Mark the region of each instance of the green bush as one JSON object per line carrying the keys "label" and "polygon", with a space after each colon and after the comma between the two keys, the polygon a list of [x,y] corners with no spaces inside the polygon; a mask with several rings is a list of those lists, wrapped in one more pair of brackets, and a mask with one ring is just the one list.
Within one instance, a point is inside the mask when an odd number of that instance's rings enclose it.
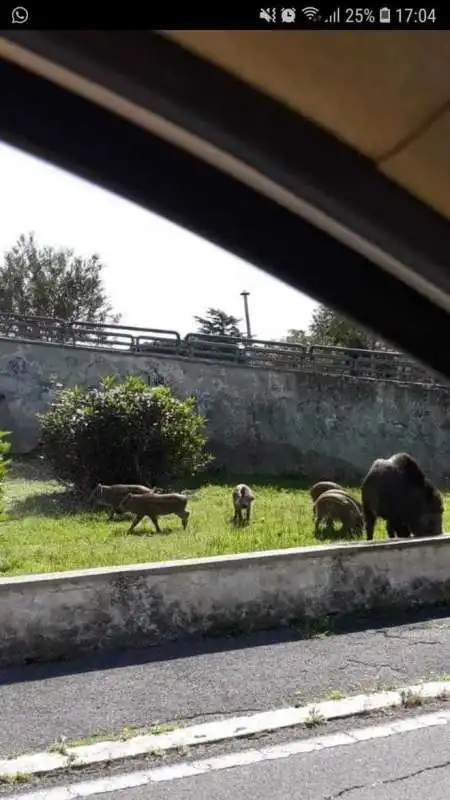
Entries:
{"label": "green bush", "polygon": [[10,460],[6,458],[6,457],[10,450],[11,446],[10,442],[5,441],[5,438],[10,435],[11,432],[7,431],[0,431],[0,516],[5,515],[4,496],[4,489],[3,484],[9,468]]}
{"label": "green bush", "polygon": [[81,492],[87,492],[98,483],[142,483],[146,485],[165,485],[169,480],[191,476],[206,467],[213,457],[205,451],[205,418],[196,413],[196,400],[191,397],[183,401],[176,398],[167,386],[149,387],[141,378],[130,376],[121,384],[111,377],[104,378],[98,389],[85,390],[78,387],[61,391],[49,410],[40,417],[42,425],[42,446],[58,480],[65,485],[71,485]]}

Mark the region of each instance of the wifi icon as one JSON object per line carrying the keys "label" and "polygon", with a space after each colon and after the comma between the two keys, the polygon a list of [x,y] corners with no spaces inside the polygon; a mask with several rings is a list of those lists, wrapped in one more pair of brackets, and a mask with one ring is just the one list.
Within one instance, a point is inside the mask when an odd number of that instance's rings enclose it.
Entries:
{"label": "wifi icon", "polygon": [[301,9],[301,10],[305,17],[309,20],[314,20],[319,14],[319,9],[309,6]]}

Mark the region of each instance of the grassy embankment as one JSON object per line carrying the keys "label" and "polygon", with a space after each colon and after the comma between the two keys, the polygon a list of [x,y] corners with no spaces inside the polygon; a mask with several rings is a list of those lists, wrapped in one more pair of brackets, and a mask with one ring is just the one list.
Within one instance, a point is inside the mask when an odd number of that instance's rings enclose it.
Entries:
{"label": "grassy embankment", "polygon": [[[13,463],[5,485],[5,492],[9,519],[0,524],[0,576],[128,564],[284,548],[317,544],[313,534],[312,509],[307,487],[297,488],[294,481],[268,482],[258,478],[250,482],[257,494],[251,526],[238,529],[232,526],[231,490],[233,482],[202,486],[190,503],[191,517],[185,533],[177,517],[161,518],[160,524],[164,534],[148,536],[154,530],[148,518],[141,522],[135,534],[126,536],[129,520],[109,522],[105,511],[78,511],[71,508],[68,496],[46,471],[43,461],[28,459]],[[446,495],[445,531],[450,528],[450,497]],[[384,526],[378,523],[376,538],[384,538]]]}

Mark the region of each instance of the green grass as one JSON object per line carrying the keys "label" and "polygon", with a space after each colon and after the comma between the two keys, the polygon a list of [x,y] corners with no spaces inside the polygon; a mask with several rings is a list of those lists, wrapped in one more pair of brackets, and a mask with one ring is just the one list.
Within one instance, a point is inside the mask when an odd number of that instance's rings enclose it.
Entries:
{"label": "green grass", "polygon": [[10,785],[26,783],[32,780],[32,775],[25,773],[20,773],[20,772],[13,775],[8,775],[0,774],[0,784]]}
{"label": "green grass", "polygon": [[51,744],[48,748],[48,752],[59,752],[62,745],[67,751],[67,748],[74,748],[82,746],[86,746],[106,741],[126,741],[132,738],[144,735],[161,735],[185,727],[182,722],[167,723],[159,723],[142,727],[131,725],[123,728],[118,732],[106,734],[104,733],[93,734],[77,739],[65,741],[63,745],[59,743]]}
{"label": "green grass", "polygon": [[328,693],[327,698],[327,699],[331,701],[335,701],[340,700],[344,698],[344,694],[339,690],[333,690]]}
{"label": "green grass", "polygon": [[[149,519],[142,520],[135,534],[127,535],[130,519],[109,522],[105,511],[76,511],[66,494],[45,470],[44,462],[34,461],[15,462],[4,487],[9,519],[0,524],[0,577],[14,575],[189,558],[302,546],[315,545],[310,497],[306,488],[296,489],[294,481],[289,481],[282,487],[262,481],[249,481],[256,491],[252,522],[248,527],[237,529],[232,526],[231,488],[235,484],[204,485],[190,502],[191,517],[186,531],[182,531],[181,522],[175,517],[160,518],[163,535],[155,535]],[[446,530],[450,522],[450,500],[446,495]],[[375,538],[384,538],[384,525],[378,524]]]}

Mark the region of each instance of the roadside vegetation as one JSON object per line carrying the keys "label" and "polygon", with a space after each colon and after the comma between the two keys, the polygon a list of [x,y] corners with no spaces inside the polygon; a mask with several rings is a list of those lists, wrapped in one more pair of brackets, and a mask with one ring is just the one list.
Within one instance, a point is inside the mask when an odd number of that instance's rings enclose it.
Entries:
{"label": "roadside vegetation", "polygon": [[[291,480],[244,476],[256,495],[250,525],[233,526],[232,488],[244,477],[213,474],[214,460],[207,448],[206,419],[198,413],[196,398],[176,398],[169,386],[150,387],[138,377],[131,376],[120,383],[113,377],[105,377],[95,389],[59,389],[49,410],[42,418],[42,448],[33,457],[8,459],[7,434],[0,434],[0,576],[63,571],[103,566],[122,565],[316,545],[309,485],[296,478]],[[139,484],[171,491],[187,489],[195,491],[189,500],[190,520],[185,532],[176,516],[159,517],[162,534],[156,534],[152,523],[147,517],[129,534],[130,514],[110,520],[107,511],[86,500],[98,482]],[[446,511],[444,524],[447,530],[450,522],[450,500],[445,495]],[[384,523],[378,523],[375,538],[384,538]],[[332,539],[321,537],[320,544],[340,541],[336,531]],[[359,496],[359,488],[346,487],[351,494]],[[1,516],[2,497],[5,508]]]}
{"label": "roadside vegetation", "polygon": [[[80,510],[74,498],[55,481],[45,460],[36,457],[13,461],[5,482],[5,498],[8,517],[0,526],[0,575],[4,577],[13,575],[179,559],[313,545],[317,544],[313,534],[312,509],[307,486],[297,488],[294,481],[269,482],[257,477],[248,481],[257,494],[250,526],[236,529],[231,523],[232,514],[231,491],[236,481],[231,478],[226,482],[201,484],[199,479],[196,483],[201,486],[190,502],[191,517],[185,533],[176,517],[161,518],[160,523],[164,534],[155,535],[150,520],[143,520],[134,534],[127,535],[130,518],[109,522],[106,511],[100,509]],[[445,495],[445,530],[450,528],[450,497]],[[376,538],[384,538],[383,524],[378,524]]]}

